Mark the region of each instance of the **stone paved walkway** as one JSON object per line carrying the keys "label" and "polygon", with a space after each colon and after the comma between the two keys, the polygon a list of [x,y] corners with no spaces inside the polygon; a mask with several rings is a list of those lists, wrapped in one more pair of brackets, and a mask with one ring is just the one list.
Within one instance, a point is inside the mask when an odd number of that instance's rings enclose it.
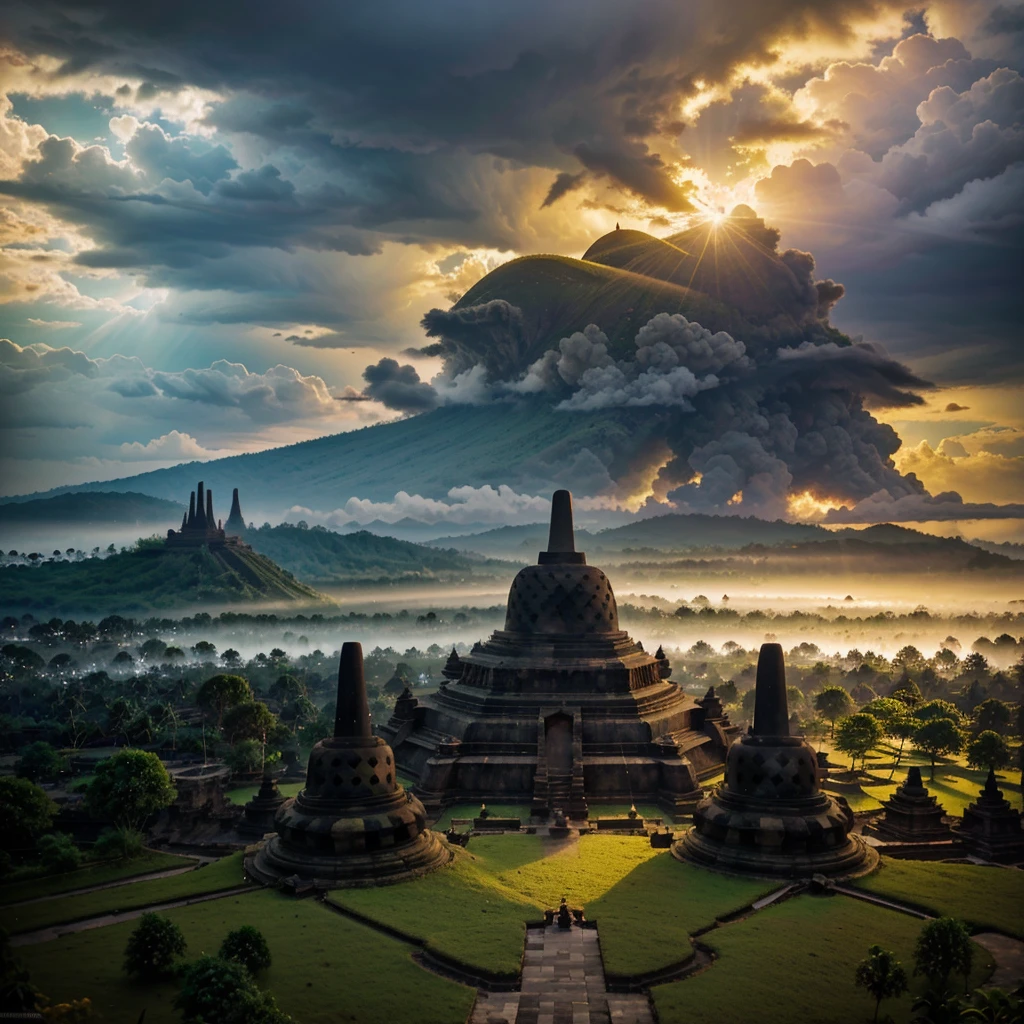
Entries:
{"label": "stone paved walkway", "polygon": [[647,997],[641,994],[609,994],[607,990],[596,929],[575,927],[564,931],[554,926],[528,930],[520,993],[479,993],[470,1024],[655,1024]]}
{"label": "stone paved walkway", "polygon": [[996,964],[996,969],[985,988],[1000,987],[1011,991],[1024,980],[1024,941],[994,933],[981,933],[972,936],[973,940],[985,948],[992,956]]}

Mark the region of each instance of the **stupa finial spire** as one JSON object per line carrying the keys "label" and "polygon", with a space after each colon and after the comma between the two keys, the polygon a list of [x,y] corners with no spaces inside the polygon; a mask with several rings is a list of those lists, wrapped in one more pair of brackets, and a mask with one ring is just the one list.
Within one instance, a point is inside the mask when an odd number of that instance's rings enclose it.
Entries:
{"label": "stupa finial spire", "polygon": [[190,528],[195,525],[196,506],[196,491],[191,491],[189,509],[187,516],[187,524]]}
{"label": "stupa finial spire", "polygon": [[782,646],[777,643],[765,643],[760,647],[755,686],[755,704],[752,733],[761,737],[790,735],[784,658]]}
{"label": "stupa finial spire", "polygon": [[345,642],[342,647],[339,669],[334,737],[357,737],[367,739],[372,737],[372,727],[369,713],[361,644],[357,642]]}
{"label": "stupa finial spire", "polygon": [[206,516],[208,529],[216,526],[216,521],[214,517],[213,508],[212,490],[208,489],[206,493]]}
{"label": "stupa finial spire", "polygon": [[552,502],[548,546],[546,551],[540,553],[539,564],[556,563],[586,563],[585,555],[575,550],[572,498],[570,491],[562,489],[553,493]]}
{"label": "stupa finial spire", "polygon": [[204,481],[199,481],[196,494],[196,507],[195,526],[201,529],[205,529],[207,524],[206,519],[205,506]]}

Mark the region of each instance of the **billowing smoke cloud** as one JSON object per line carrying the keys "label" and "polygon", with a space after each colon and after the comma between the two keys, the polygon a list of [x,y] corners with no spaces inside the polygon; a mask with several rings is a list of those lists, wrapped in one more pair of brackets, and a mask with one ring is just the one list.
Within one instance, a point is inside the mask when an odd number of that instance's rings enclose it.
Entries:
{"label": "billowing smoke cloud", "polygon": [[428,411],[438,404],[438,395],[434,388],[421,380],[415,368],[409,364],[401,365],[394,359],[385,356],[376,364],[367,366],[363,373],[366,383],[365,394],[392,409],[412,413]]}

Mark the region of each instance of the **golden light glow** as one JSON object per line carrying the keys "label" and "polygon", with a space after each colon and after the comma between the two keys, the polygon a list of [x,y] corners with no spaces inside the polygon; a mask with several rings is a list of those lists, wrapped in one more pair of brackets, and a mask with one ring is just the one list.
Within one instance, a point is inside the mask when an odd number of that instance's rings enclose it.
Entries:
{"label": "golden light glow", "polygon": [[821,520],[831,510],[842,508],[843,502],[827,497],[819,498],[810,491],[806,490],[802,492],[790,494],[787,499],[787,518],[811,522]]}

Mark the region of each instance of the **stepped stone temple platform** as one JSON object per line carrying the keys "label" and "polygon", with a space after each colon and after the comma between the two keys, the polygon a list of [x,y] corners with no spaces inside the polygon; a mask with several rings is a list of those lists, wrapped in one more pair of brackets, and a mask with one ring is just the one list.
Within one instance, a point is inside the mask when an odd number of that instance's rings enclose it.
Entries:
{"label": "stepped stone temple platform", "polygon": [[[224,547],[249,547],[237,536],[228,534],[214,515],[212,490],[204,490],[204,483],[199,481],[196,491],[191,492],[188,512],[184,515],[179,531],[168,530],[165,543],[169,547],[177,548]],[[237,505],[237,489],[235,489],[235,501],[232,507],[232,515]]]}
{"label": "stepped stone temple platform", "polygon": [[287,799],[278,789],[278,780],[268,773],[264,773],[260,788],[256,795],[243,806],[244,819],[237,828],[240,834],[261,838],[268,833],[275,831],[275,822],[276,814]]}
{"label": "stepped stone temple platform", "polygon": [[406,772],[417,779],[417,792],[430,814],[458,802],[529,802],[534,815],[545,817],[559,810],[576,820],[587,818],[591,802],[655,801],[672,815],[690,814],[701,796],[700,780],[720,772],[728,746],[737,733],[714,695],[697,702],[669,680],[670,666],[662,651],[652,657],[620,627],[614,593],[606,575],[575,550],[570,493],[558,490],[553,499],[548,549],[515,577],[509,592],[505,628],[461,658],[454,651],[443,671],[444,681],[437,693],[418,698],[403,692],[382,734],[392,744]]}
{"label": "stepped stone temple platform", "polygon": [[1024,831],[1021,812],[1015,810],[1005,798],[998,786],[994,772],[990,769],[985,785],[976,801],[965,809],[959,830],[959,834],[971,852],[987,860],[999,862],[1024,862]]}
{"label": "stepped stone temple platform", "polygon": [[864,829],[866,833],[885,841],[906,843],[949,842],[952,838],[952,830],[943,820],[945,813],[944,809],[924,786],[919,766],[911,766],[908,771],[907,779],[899,785],[891,798],[882,802],[884,813],[882,818]]}
{"label": "stepped stone temple platform", "polygon": [[425,828],[426,817],[422,804],[397,782],[394,752],[386,742],[372,733],[363,668],[362,648],[358,643],[344,643],[341,654],[334,736],[319,741],[311,751],[304,790],[281,805],[274,822],[277,833],[247,854],[244,865],[249,876],[265,884],[277,884],[286,879],[310,880],[320,888],[356,887],[388,884],[423,875],[450,862],[450,853],[435,834]]}
{"label": "stepped stone temple platform", "polygon": [[694,813],[694,828],[672,846],[673,856],[718,870],[766,876],[809,877],[818,874],[834,877],[852,877],[867,873],[878,864],[878,854],[858,836],[850,834],[854,816],[848,807],[820,791],[816,753],[802,737],[790,735],[783,653],[780,644],[768,643],[761,646],[756,675],[754,719],[750,732],[729,748],[725,779],[714,795],[700,803]]}

